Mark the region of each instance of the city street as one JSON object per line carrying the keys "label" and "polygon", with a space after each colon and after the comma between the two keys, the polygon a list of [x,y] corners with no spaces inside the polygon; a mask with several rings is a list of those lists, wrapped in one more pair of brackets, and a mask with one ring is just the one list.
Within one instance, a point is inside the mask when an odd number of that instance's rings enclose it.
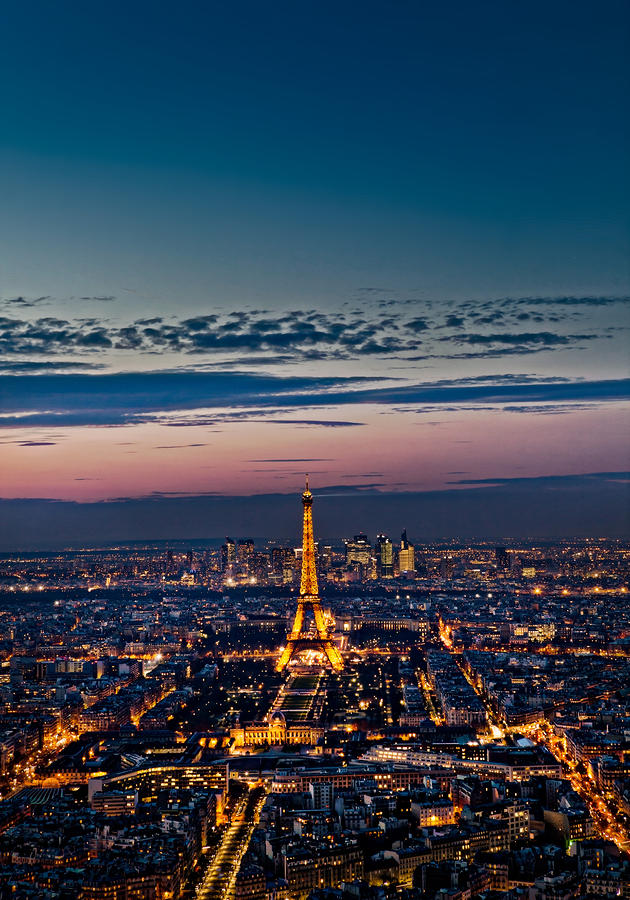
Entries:
{"label": "city street", "polygon": [[233,893],[242,858],[246,851],[253,832],[259,820],[261,811],[266,798],[266,788],[259,786],[253,789],[239,802],[232,815],[232,820],[227,828],[196,892],[196,897],[200,900],[229,900]]}

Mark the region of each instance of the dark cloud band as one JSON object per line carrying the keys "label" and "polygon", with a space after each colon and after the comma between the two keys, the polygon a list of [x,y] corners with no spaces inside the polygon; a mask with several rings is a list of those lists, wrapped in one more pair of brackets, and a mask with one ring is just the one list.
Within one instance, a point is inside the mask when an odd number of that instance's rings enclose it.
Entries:
{"label": "dark cloud band", "polygon": [[[578,380],[533,380],[525,375],[520,382],[512,376],[408,385],[393,384],[387,379],[316,377],[279,377],[227,372],[150,372],[152,373],[39,375],[0,376],[0,403],[4,425],[122,425],[153,421],[169,424],[195,425],[249,419],[276,418],[289,409],[320,409],[362,404],[447,406],[455,404],[558,404],[630,400],[630,378],[594,381]],[[326,419],[300,419],[300,424],[326,423]],[[327,421],[330,427],[342,422]],[[184,420],[173,418],[188,413]]]}

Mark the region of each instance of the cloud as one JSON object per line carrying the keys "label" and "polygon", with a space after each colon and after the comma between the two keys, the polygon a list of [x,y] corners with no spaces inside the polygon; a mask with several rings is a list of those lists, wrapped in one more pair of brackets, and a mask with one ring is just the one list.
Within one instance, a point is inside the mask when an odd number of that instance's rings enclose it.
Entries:
{"label": "cloud", "polygon": [[[335,428],[354,427],[363,426],[365,423],[353,421],[335,420],[289,419],[265,419],[264,421],[274,424],[293,425]],[[255,418],[248,421],[263,421]]]}
{"label": "cloud", "polygon": [[630,471],[625,472],[601,472],[555,475],[525,476],[516,476],[475,479],[462,479],[446,483],[451,484],[474,486],[486,486],[509,485],[513,486],[552,485],[558,483],[567,485],[574,484],[582,485],[584,480],[613,482],[626,481],[630,480]]}
{"label": "cloud", "polygon": [[4,305],[9,306],[15,306],[23,308],[31,308],[41,304],[46,304],[51,299],[49,295],[32,298],[26,298],[22,296],[11,298],[2,299],[0,302]]}
{"label": "cloud", "polygon": [[[557,403],[510,405],[502,405],[497,403],[491,406],[474,403],[474,410],[487,412],[494,411],[523,414],[542,414],[553,415],[570,413],[580,410],[593,409],[596,403],[587,403],[572,402],[568,403]],[[471,405],[454,405],[444,406],[429,405],[414,409],[396,406],[395,412],[412,412],[423,415],[439,412],[455,412],[470,411]],[[438,425],[443,423],[423,421],[419,423],[423,426],[430,425]]]}
{"label": "cloud", "polygon": [[556,348],[549,346],[534,346],[530,345],[519,347],[504,347],[472,352],[455,352],[439,354],[429,354],[421,356],[407,357],[406,361],[411,362],[415,361],[444,360],[475,360],[480,359],[487,360],[503,358],[520,355],[531,355],[534,353],[549,352]]}
{"label": "cloud", "polygon": [[[418,341],[404,340],[395,334],[386,334],[378,321],[368,325],[360,316],[349,317],[342,313],[321,313],[315,310],[297,310],[272,317],[264,317],[246,312],[230,313],[223,320],[214,314],[166,322],[160,317],[148,317],[124,326],[116,326],[95,320],[65,320],[48,317],[29,321],[4,318],[0,320],[0,350],[6,354],[36,355],[108,350],[112,348],[150,353],[183,353],[192,355],[227,354],[261,352],[267,354],[287,353],[296,358],[346,358],[352,355],[369,355],[414,349]],[[429,326],[417,321],[410,323],[411,332]]]}
{"label": "cloud", "polygon": [[41,361],[26,360],[22,361],[0,361],[0,372],[11,373],[31,373],[54,372],[62,372],[70,370],[79,371],[98,371],[104,369],[104,364],[78,361],[69,361],[57,360]]}
{"label": "cloud", "polygon": [[549,415],[565,414],[581,410],[592,409],[595,404],[589,403],[575,403],[557,404],[551,403],[544,405],[537,404],[517,405],[519,406],[507,405],[502,407],[503,412]]}
{"label": "cloud", "polygon": [[502,374],[464,376],[454,379],[440,379],[430,383],[435,387],[459,387],[464,385],[511,384],[519,385],[532,384],[570,383],[571,379],[564,376],[544,376],[528,373],[506,373]]}
{"label": "cloud", "polygon": [[336,461],[335,458],[265,458],[261,459],[249,459],[245,462],[256,463],[285,463],[308,462]]}
{"label": "cloud", "polygon": [[[435,406],[570,403],[630,400],[630,378],[595,381],[579,380],[533,380],[528,376],[519,381],[502,377],[405,385],[361,377],[283,377],[236,372],[156,372],[143,373],[85,374],[0,375],[0,423],[7,425],[125,425],[151,421],[167,425],[212,425],[246,419],[307,425],[320,424],[325,427],[348,427],[348,422],[336,419],[336,424],[317,418],[286,419],[287,410],[369,404],[396,406]],[[272,418],[284,412],[284,419]]]}
{"label": "cloud", "polygon": [[344,496],[362,493],[363,492],[380,492],[383,482],[373,482],[364,482],[357,484],[349,485],[345,484],[327,485],[315,488],[313,491],[315,497],[336,496]]}
{"label": "cloud", "polygon": [[539,345],[551,347],[565,346],[580,341],[587,341],[596,339],[600,336],[593,334],[584,334],[562,335],[549,332],[526,332],[522,333],[492,333],[488,334],[474,333],[460,334],[453,338],[440,338],[440,341],[453,341],[457,343],[480,344],[497,344],[516,345],[521,348],[526,348]]}
{"label": "cloud", "polygon": [[428,330],[430,326],[426,318],[416,318],[406,323],[405,327],[415,333],[423,332]]}
{"label": "cloud", "polygon": [[481,383],[474,383],[453,381],[449,383],[426,383],[415,385],[398,385],[391,387],[381,387],[342,392],[329,391],[326,395],[327,402],[410,403],[423,403],[446,404],[455,402],[472,404],[487,403],[495,404],[517,399],[522,402],[560,402],[594,400],[615,400],[630,399],[630,379],[614,379],[597,381],[577,380],[556,381],[549,380],[514,382],[509,378],[503,381],[500,376],[495,380],[489,379]]}
{"label": "cloud", "polygon": [[[27,319],[0,317],[0,351],[5,356],[37,357],[107,354],[112,350],[137,354],[186,355],[202,366],[228,360],[230,365],[276,365],[306,360],[339,360],[388,355],[413,361],[422,358],[409,355],[426,349],[427,358],[467,358],[453,350],[437,354],[440,344],[487,346],[486,354],[496,356],[533,353],[603,337],[595,332],[569,335],[546,331],[496,331],[496,325],[511,326],[526,321],[536,323],[562,320],[543,311],[543,305],[596,306],[621,302],[621,298],[557,298],[511,298],[474,304],[468,302],[452,305],[444,318],[434,319],[429,302],[423,302],[424,315],[417,315],[417,302],[413,306],[404,301],[379,301],[376,308],[366,301],[366,309],[326,311],[307,309],[273,313],[262,310],[244,310],[223,314],[215,311],[183,318],[147,316],[119,325],[98,317],[69,319],[46,317]],[[480,331],[470,334],[461,329],[469,318]],[[29,306],[49,299],[45,297],[27,301],[16,297],[15,303]],[[80,298],[107,301],[114,297]],[[443,328],[454,329],[452,334],[445,334]],[[395,316],[390,303],[397,307]]]}
{"label": "cloud", "polygon": [[190,444],[168,445],[162,445],[156,446],[152,449],[162,450],[179,449],[199,447],[210,446],[206,443],[188,443]]}
{"label": "cloud", "polygon": [[475,325],[493,325],[499,322],[503,323],[505,317],[502,311],[496,311],[485,315],[476,317],[473,321]]}
{"label": "cloud", "polygon": [[84,347],[89,348],[111,348],[114,344],[104,328],[99,328],[80,335],[75,338],[75,345],[80,348]]}
{"label": "cloud", "polygon": [[630,296],[626,295],[590,296],[540,296],[513,298],[504,298],[500,303],[505,306],[516,305],[545,306],[600,307],[616,304],[625,304],[630,303]]}

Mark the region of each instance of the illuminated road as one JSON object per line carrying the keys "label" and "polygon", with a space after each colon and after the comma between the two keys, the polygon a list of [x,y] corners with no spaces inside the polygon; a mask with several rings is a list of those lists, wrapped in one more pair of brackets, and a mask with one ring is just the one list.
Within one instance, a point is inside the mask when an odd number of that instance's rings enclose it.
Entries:
{"label": "illuminated road", "polygon": [[239,804],[233,814],[231,823],[224,834],[214,856],[209,864],[202,881],[196,892],[196,897],[200,900],[228,900],[233,894],[237,876],[243,856],[247,850],[252,834],[259,820],[261,811],[266,798],[266,789],[261,786],[253,789]]}
{"label": "illuminated road", "polygon": [[495,714],[488,699],[476,681],[462,663],[460,656],[454,654],[455,661],[467,682],[474,690],[483,705],[485,714],[493,739],[499,741],[504,739],[505,733],[501,723]]}
{"label": "illuminated road", "polygon": [[443,725],[445,720],[441,717],[436,708],[430,686],[426,677],[422,671],[418,671],[418,684],[422,691],[424,696],[425,703],[431,719],[436,725]]}
{"label": "illuminated road", "polygon": [[[66,746],[82,736],[74,729],[62,729],[57,734],[46,739],[42,747],[16,763],[11,772],[11,779],[8,786],[9,790],[7,796],[0,799],[8,799],[16,794],[25,787],[32,787],[41,786],[43,782],[56,779],[54,775],[50,776],[46,774],[46,767],[56,759]],[[131,719],[136,725],[141,715],[151,710],[163,699],[174,691],[174,687],[167,687],[158,696],[142,709],[141,713]],[[119,684],[113,693],[117,694],[125,685]]]}
{"label": "illuminated road", "polygon": [[600,835],[613,842],[621,849],[626,852],[630,852],[630,837],[617,821],[606,800],[588,775],[580,771],[565,749],[563,739],[555,736],[549,723],[537,723],[526,729],[519,729],[523,733],[527,733],[529,737],[547,748],[562,765],[565,777],[570,780],[573,790],[581,796],[588,806],[596,828]]}
{"label": "illuminated road", "polygon": [[479,698],[483,706],[486,719],[493,739],[499,741],[503,740],[505,736],[505,732],[500,721],[497,718],[487,698],[467,669],[461,662],[461,654],[453,650],[452,633],[447,625],[439,618],[439,630],[440,638],[445,649],[449,652],[465,679],[473,689]]}
{"label": "illuminated road", "polygon": [[[580,795],[587,805],[598,833],[607,839],[614,842],[618,847],[626,852],[630,851],[630,840],[628,835],[619,824],[608,804],[588,775],[577,771],[577,767],[566,751],[563,740],[555,736],[549,722],[542,721],[510,730],[518,734],[525,734],[541,746],[545,746],[562,766],[564,777],[570,780],[573,790]],[[464,667],[460,665],[461,670],[482,701],[495,739],[505,737],[505,731],[496,719],[487,699]],[[600,697],[610,696],[611,692],[604,692]],[[578,702],[585,702],[586,698],[581,698]]]}

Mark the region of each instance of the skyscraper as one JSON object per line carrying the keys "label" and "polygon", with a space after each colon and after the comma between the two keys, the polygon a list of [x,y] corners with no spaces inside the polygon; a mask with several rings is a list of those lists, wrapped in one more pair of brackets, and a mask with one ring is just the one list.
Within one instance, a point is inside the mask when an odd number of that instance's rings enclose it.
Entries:
{"label": "skyscraper", "polygon": [[377,563],[377,568],[378,576],[382,578],[393,578],[394,574],[394,557],[392,541],[385,534],[379,534],[376,539],[375,552]]}
{"label": "skyscraper", "polygon": [[250,574],[250,568],[252,556],[254,552],[254,542],[250,539],[246,539],[244,540],[239,540],[236,549],[236,559],[243,573]]}
{"label": "skyscraper", "polygon": [[346,562],[349,566],[354,563],[359,563],[367,568],[369,566],[372,553],[372,548],[366,535],[361,533],[354,536],[353,540],[346,542]]}
{"label": "skyscraper", "polygon": [[324,573],[328,573],[332,567],[332,545],[326,545],[318,544],[318,563],[320,572]]}
{"label": "skyscraper", "polygon": [[221,571],[225,573],[234,566],[236,559],[236,549],[234,540],[229,537],[226,537],[226,541],[221,548]]}
{"label": "skyscraper", "polygon": [[408,541],[406,529],[401,533],[401,542],[398,557],[400,573],[415,572],[415,546]]}
{"label": "skyscraper", "polygon": [[272,549],[271,558],[271,566],[274,577],[282,583],[292,583],[294,574],[298,570],[299,566],[294,549],[289,547],[276,547]]}

